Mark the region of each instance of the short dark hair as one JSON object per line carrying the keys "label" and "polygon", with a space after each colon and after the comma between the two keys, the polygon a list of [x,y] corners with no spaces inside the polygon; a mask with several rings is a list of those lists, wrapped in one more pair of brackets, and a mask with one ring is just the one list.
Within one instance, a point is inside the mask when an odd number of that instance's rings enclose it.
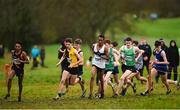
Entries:
{"label": "short dark hair", "polygon": [[66,38],[65,41],[66,42],[72,43],[72,38]]}
{"label": "short dark hair", "polygon": [[16,44],[20,44],[22,46],[23,45],[21,41],[16,41],[15,45]]}
{"label": "short dark hair", "polygon": [[117,47],[118,45],[119,44],[115,41],[111,43],[113,46],[113,47]]}
{"label": "short dark hair", "polygon": [[124,40],[127,41],[132,41],[132,38],[128,37]]}
{"label": "short dark hair", "polygon": [[135,41],[132,42],[137,46],[139,43],[139,42],[135,40]]}
{"label": "short dark hair", "polygon": [[111,44],[111,41],[107,39],[104,41],[104,43]]}
{"label": "short dark hair", "polygon": [[101,34],[97,37],[100,37],[104,39],[105,39],[105,36]]}
{"label": "short dark hair", "polygon": [[161,42],[158,40],[156,40],[154,44],[155,47],[161,46]]}
{"label": "short dark hair", "polygon": [[163,41],[165,39],[161,38],[159,40]]}
{"label": "short dark hair", "polygon": [[73,42],[76,44],[82,44],[82,40],[78,38],[79,39],[77,39]]}

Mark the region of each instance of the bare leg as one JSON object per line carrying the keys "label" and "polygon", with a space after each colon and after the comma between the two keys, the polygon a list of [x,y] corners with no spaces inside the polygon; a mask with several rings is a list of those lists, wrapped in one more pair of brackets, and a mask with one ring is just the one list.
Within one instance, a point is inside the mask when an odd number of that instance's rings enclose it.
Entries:
{"label": "bare leg", "polygon": [[19,92],[18,101],[21,101],[21,96],[22,95],[23,83],[22,85],[24,76],[22,75],[23,76],[19,76],[18,79]]}
{"label": "bare leg", "polygon": [[61,81],[60,81],[58,93],[62,93],[63,92],[66,80],[69,79],[70,75],[68,71],[64,70],[63,73]]}
{"label": "bare leg", "polygon": [[161,79],[164,85],[166,86],[167,92],[166,94],[168,95],[171,91],[169,85],[169,84],[167,80],[167,75],[165,74],[166,75],[161,75]]}
{"label": "bare leg", "polygon": [[118,89],[117,92],[117,93],[121,90],[123,85],[124,85],[125,80],[132,72],[130,70],[126,70],[124,74],[121,76]]}
{"label": "bare leg", "polygon": [[104,79],[104,89],[106,89],[108,84],[110,80],[110,77],[112,73],[112,71],[108,71],[105,76]]}
{"label": "bare leg", "polygon": [[91,73],[90,86],[89,98],[91,98],[93,90],[94,82],[95,76],[97,72],[97,70],[95,66],[93,66],[92,69]]}

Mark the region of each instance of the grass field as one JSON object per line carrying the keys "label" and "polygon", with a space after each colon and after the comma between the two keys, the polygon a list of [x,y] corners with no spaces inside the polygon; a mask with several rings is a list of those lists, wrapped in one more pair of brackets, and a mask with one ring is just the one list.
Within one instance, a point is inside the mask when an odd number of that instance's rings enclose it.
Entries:
{"label": "grass field", "polygon": [[[176,109],[180,109],[180,90],[178,91],[176,90],[174,85],[171,85],[172,92],[169,96],[165,95],[166,91],[165,86],[164,88],[160,80],[158,84],[155,84],[155,88],[151,96],[143,97],[138,94],[145,90],[145,85],[140,84],[140,82],[135,80],[137,83],[137,93],[135,94],[133,93],[131,87],[128,91],[126,96],[120,96],[116,98],[112,98],[112,92],[109,86],[105,92],[105,99],[93,99],[91,100],[87,98],[82,99],[80,98],[81,92],[79,85],[71,86],[69,92],[61,99],[57,101],[53,101],[52,99],[56,94],[59,81],[60,72],[60,68],[57,68],[55,65],[57,61],[57,49],[60,47],[57,45],[50,45],[46,47],[46,52],[47,54],[45,63],[49,67],[47,68],[38,67],[36,70],[31,70],[32,63],[25,66],[25,73],[23,93],[23,97],[22,102],[17,102],[18,89],[16,76],[13,81],[11,97],[10,100],[5,100],[3,99],[6,93],[6,89],[5,76],[3,70],[3,65],[10,62],[10,54],[6,53],[5,59],[0,59],[0,108],[17,108],[21,109],[25,108],[34,109],[43,108],[41,109],[50,108],[67,108],[71,109],[78,108],[97,108],[95,109],[102,108],[110,109],[127,108],[132,109],[141,108],[145,109],[149,108],[160,109],[170,109],[168,108]],[[84,67],[84,78],[86,82],[87,96],[89,92],[90,68]],[[85,55],[85,60],[92,54],[87,46],[83,46],[83,50]],[[152,42],[157,37],[151,37],[153,38],[148,37],[148,41]],[[95,85],[95,91],[97,91],[97,87]],[[141,25],[147,25],[147,22]],[[123,74],[120,71],[119,75]],[[178,39],[180,38],[175,37]],[[145,73],[146,75],[146,70]]]}
{"label": "grass field", "polygon": [[172,19],[159,19],[155,21],[145,20],[146,21],[141,21],[141,20],[135,23],[136,33],[138,35],[144,36],[144,38],[147,38],[150,42],[151,40],[149,39],[155,38],[153,39],[164,38],[165,40],[167,45],[169,46],[169,41],[173,39],[174,40],[179,44],[180,42],[180,30],[179,32],[180,26],[180,18],[174,18]]}

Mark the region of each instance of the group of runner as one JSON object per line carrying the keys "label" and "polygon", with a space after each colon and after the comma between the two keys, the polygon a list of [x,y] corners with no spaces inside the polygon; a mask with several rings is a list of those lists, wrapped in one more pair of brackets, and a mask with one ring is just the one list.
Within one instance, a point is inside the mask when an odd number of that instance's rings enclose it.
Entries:
{"label": "group of runner", "polygon": [[[179,89],[179,82],[167,79],[168,66],[169,63],[167,59],[165,51],[162,48],[161,42],[159,40],[155,41],[154,45],[155,47],[154,52],[155,58],[147,65],[151,67],[149,69],[147,79],[140,74],[143,67],[143,54],[146,52],[138,47],[139,43],[128,36],[124,41],[124,45],[118,50],[117,48],[118,43],[105,39],[104,35],[98,35],[98,41],[92,45],[92,51],[94,55],[92,59],[92,64],[90,80],[89,99],[93,98],[93,94],[94,82],[95,80],[98,87],[98,90],[94,97],[100,98],[104,98],[104,92],[109,84],[112,89],[113,93],[113,97],[117,97],[120,94],[124,96],[127,91],[129,86],[131,86],[135,94],[136,92],[136,84],[133,79],[135,77],[136,79],[146,83],[146,91],[141,93],[142,97],[149,94],[153,91],[153,79],[157,74],[161,76],[162,81],[166,88],[167,89],[166,94],[168,95],[171,91],[169,84],[171,83],[176,85],[177,89]],[[84,98],[86,94],[85,81],[82,76],[83,74],[83,65],[84,59],[83,52],[81,49],[82,39],[77,39],[73,42],[72,38],[66,38],[62,43],[62,47],[58,51],[58,56],[59,60],[56,66],[61,66],[61,72],[60,81],[57,93],[57,95],[52,99],[57,100],[68,92],[68,87],[71,85],[79,84],[81,88],[82,92],[81,98]],[[15,46],[15,50],[12,51],[12,63],[13,65],[10,72],[8,76],[8,82],[7,84],[8,92],[4,99],[10,98],[10,93],[12,78],[17,74],[19,81],[19,92],[18,101],[21,101],[22,82],[23,78],[24,70],[24,64],[29,63],[29,59],[25,52],[21,50],[22,46],[22,42],[16,42]],[[120,78],[118,77],[119,69],[118,68],[121,64],[121,69],[123,73]],[[113,77],[115,82],[112,82],[111,74]]]}

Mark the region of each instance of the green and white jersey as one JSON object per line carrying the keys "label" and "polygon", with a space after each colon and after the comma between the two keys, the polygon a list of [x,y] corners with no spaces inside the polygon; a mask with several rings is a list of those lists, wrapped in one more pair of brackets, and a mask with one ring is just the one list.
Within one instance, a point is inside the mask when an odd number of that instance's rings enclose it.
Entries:
{"label": "green and white jersey", "polygon": [[136,56],[135,52],[135,49],[132,45],[132,47],[128,49],[127,46],[123,46],[122,45],[121,50],[124,54],[125,64],[127,66],[135,66],[135,54]]}
{"label": "green and white jersey", "polygon": [[105,65],[106,70],[113,70],[114,68],[114,63],[113,50],[111,47],[109,50],[109,58]]}

